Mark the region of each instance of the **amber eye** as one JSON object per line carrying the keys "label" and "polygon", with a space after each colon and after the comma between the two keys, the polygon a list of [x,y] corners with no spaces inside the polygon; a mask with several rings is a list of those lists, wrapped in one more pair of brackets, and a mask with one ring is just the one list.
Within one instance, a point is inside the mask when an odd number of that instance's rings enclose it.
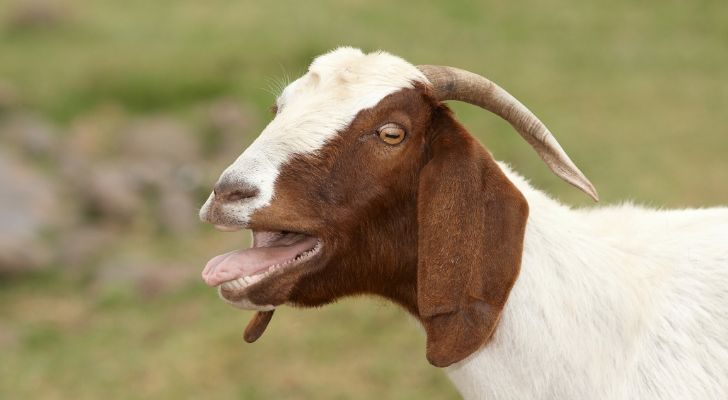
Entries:
{"label": "amber eye", "polygon": [[378,135],[381,140],[388,144],[392,145],[396,145],[402,142],[406,135],[405,130],[401,127],[393,123],[389,123],[384,125],[377,130]]}

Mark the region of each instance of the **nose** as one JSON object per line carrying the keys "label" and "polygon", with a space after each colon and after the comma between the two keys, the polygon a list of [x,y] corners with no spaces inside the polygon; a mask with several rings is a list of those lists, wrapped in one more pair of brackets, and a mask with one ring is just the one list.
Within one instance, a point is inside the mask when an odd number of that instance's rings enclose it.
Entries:
{"label": "nose", "polygon": [[235,202],[255,197],[259,194],[259,190],[252,185],[244,181],[224,178],[215,184],[213,191],[215,197],[218,201],[227,202]]}

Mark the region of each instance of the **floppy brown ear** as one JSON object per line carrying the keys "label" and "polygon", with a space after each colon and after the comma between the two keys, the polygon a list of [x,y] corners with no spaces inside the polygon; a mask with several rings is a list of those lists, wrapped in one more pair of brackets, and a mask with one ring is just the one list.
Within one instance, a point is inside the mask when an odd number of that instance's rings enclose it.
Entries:
{"label": "floppy brown ear", "polygon": [[445,367],[462,360],[483,346],[493,334],[506,301],[520,270],[524,235],[528,212],[528,205],[524,197],[506,177],[487,151],[453,120],[450,127],[437,133],[430,144],[431,158],[421,171],[418,196],[418,253],[417,298],[420,317],[427,334],[427,358],[434,366]]}

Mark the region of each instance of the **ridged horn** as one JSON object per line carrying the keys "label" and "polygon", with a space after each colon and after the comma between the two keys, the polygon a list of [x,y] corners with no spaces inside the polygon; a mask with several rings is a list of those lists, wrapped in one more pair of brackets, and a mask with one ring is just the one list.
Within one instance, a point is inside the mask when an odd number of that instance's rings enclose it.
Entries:
{"label": "ridged horn", "polygon": [[595,188],[569,157],[548,129],[528,108],[502,88],[488,79],[472,72],[448,66],[421,65],[417,67],[429,80],[439,100],[453,100],[466,102],[483,108],[499,116],[511,124],[522,137],[530,144],[545,163],[556,175],[584,192],[597,202],[599,197]]}

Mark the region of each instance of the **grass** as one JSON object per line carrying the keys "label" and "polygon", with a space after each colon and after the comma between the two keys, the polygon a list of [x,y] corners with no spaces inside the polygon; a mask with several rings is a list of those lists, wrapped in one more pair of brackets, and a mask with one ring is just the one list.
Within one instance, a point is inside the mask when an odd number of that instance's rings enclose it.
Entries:
{"label": "grass", "polygon": [[[99,294],[89,302],[89,294],[53,284],[34,282],[17,285],[0,297],[13,303],[12,309],[4,307],[1,314],[6,333],[4,338],[3,361],[0,371],[0,398],[84,399],[173,398],[219,398],[304,399],[371,398],[385,393],[393,398],[453,397],[439,371],[420,363],[412,369],[411,360],[420,358],[424,337],[403,313],[393,307],[359,301],[348,301],[325,309],[305,312],[288,309],[280,309],[265,336],[254,345],[243,343],[242,332],[248,316],[233,311],[218,300],[215,295],[195,284],[172,295],[148,301],[123,288]],[[396,355],[387,350],[396,348]]]}
{"label": "grass", "polygon": [[[656,206],[704,206],[728,203],[728,46],[728,4],[724,1],[613,1],[608,3],[553,1],[499,2],[451,1],[446,2],[327,0],[315,4],[286,0],[264,3],[249,1],[65,1],[57,22],[48,26],[23,26],[16,23],[20,1],[0,0],[0,79],[14,87],[24,107],[44,114],[61,124],[71,124],[80,115],[102,104],[114,103],[134,114],[164,112],[184,118],[202,101],[223,95],[252,102],[262,117],[273,98],[269,92],[279,79],[298,76],[314,56],[339,45],[388,50],[415,63],[444,63],[480,72],[500,83],[536,112],[547,124],[599,190],[604,203],[628,199]],[[157,298],[145,299],[128,287],[99,290],[78,280],[57,274],[4,282],[0,286],[0,398],[217,398],[280,399],[453,398],[457,396],[441,372],[425,363],[423,335],[401,311],[377,301],[350,300],[315,311],[280,309],[260,343],[243,345],[241,335],[247,316],[224,305],[199,283]],[[501,159],[507,160],[539,187],[572,204],[585,206],[590,202],[549,173],[530,149],[501,121],[470,106],[454,105],[462,121]],[[173,247],[181,268],[197,269],[221,243]]]}
{"label": "grass", "polygon": [[[719,183],[724,179],[728,93],[728,51],[725,46],[728,28],[723,22],[728,6],[722,1],[646,2],[614,1],[607,5],[560,1],[481,4],[467,1],[421,3],[410,0],[398,2],[326,1],[304,6],[291,0],[265,3],[215,0],[209,2],[132,0],[123,2],[103,1],[68,2],[65,21],[52,28],[19,30],[5,27],[0,42],[0,77],[16,85],[25,104],[65,122],[103,102],[115,102],[137,113],[166,109],[183,113],[201,100],[224,94],[252,101],[262,113],[273,101],[270,88],[284,76],[297,77],[314,56],[344,43],[369,49],[386,49],[417,63],[446,63],[481,72],[507,87],[539,114],[596,184],[607,202],[631,197],[640,202],[678,206],[715,204],[728,197],[728,189]],[[537,184],[571,202],[588,204],[550,175],[505,124],[480,111],[457,106],[465,123],[481,136],[499,158],[511,161]],[[0,0],[1,20],[8,21],[17,1]]]}

